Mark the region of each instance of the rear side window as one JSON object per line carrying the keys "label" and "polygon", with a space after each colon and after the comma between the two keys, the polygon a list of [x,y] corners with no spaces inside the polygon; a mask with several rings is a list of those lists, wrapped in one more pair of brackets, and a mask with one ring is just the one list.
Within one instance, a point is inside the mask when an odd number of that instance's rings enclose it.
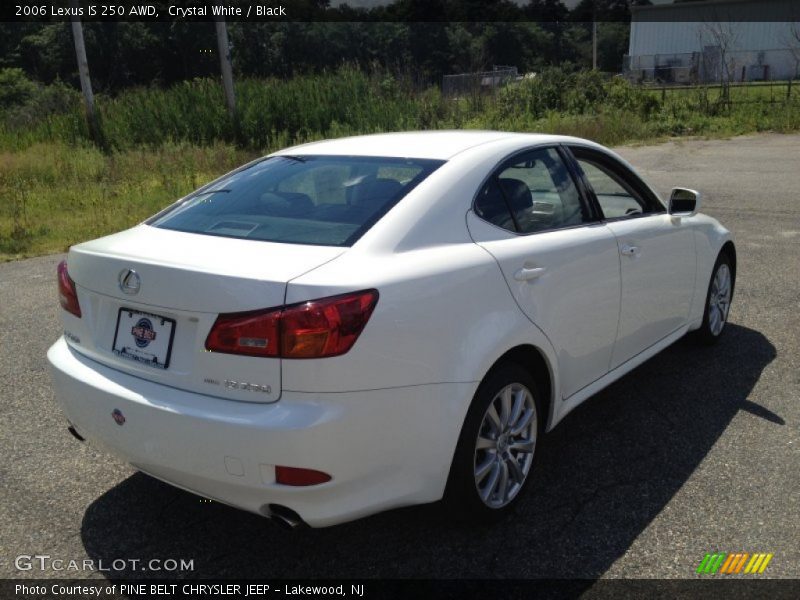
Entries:
{"label": "rear side window", "polygon": [[151,219],[148,224],[160,228],[211,235],[277,242],[316,245],[350,246],[411,190],[441,165],[444,161],[394,158],[321,156],[280,156],[266,159],[239,171],[215,183],[212,188],[195,193],[182,203]]}
{"label": "rear side window", "polygon": [[495,177],[491,177],[476,198],[475,207],[476,214],[485,220],[500,227],[513,231],[515,230],[515,224],[503,194]]}
{"label": "rear side window", "polygon": [[500,227],[525,234],[579,225],[591,220],[577,188],[559,153],[554,148],[544,148],[529,152],[506,163],[495,175],[491,177],[476,198],[475,211],[478,216]]}

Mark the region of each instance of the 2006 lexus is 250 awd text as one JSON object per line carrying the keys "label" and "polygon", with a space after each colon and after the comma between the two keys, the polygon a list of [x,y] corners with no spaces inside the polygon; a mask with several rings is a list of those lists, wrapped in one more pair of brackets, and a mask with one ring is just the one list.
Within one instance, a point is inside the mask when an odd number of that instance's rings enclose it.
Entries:
{"label": "2006 lexus is 250 awd text", "polygon": [[510,510],[526,487],[542,436],[584,400],[691,331],[700,342],[715,342],[724,330],[735,282],[736,255],[730,232],[699,210],[700,197],[694,190],[674,188],[667,204],[617,155],[594,142],[561,136],[465,131],[384,134],[311,143],[277,152],[215,180],[134,228],[73,247],[57,271],[64,333],[48,352],[55,390],[73,434],[110,451],[145,473],[181,488],[290,524],[331,525],[394,507],[444,499],[470,519],[489,520]]}

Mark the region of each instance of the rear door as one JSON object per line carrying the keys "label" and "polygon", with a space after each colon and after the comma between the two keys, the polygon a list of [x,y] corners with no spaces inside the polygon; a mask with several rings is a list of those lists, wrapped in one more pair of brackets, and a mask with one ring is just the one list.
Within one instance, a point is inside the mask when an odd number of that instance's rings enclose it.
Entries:
{"label": "rear door", "polygon": [[468,216],[468,227],[474,241],[491,253],[497,261],[520,308],[545,334],[557,351],[563,398],[568,397],[604,375],[608,370],[617,328],[620,294],[619,254],[615,237],[600,220],[579,192],[579,183],[570,171],[560,149],[553,147],[532,150],[508,159],[486,182]]}
{"label": "rear door", "polygon": [[619,329],[611,363],[613,369],[677,330],[687,322],[694,291],[696,260],[694,236],[690,226],[685,219],[671,217],[646,184],[624,164],[606,153],[580,146],[570,148],[587,185],[601,211],[606,224],[616,238],[621,264],[622,291]]}

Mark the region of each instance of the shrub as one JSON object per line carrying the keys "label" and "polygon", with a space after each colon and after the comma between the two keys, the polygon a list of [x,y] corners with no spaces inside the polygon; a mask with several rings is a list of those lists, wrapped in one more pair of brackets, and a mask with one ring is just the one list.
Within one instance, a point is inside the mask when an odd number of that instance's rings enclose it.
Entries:
{"label": "shrub", "polygon": [[23,70],[18,68],[5,68],[0,70],[0,109],[7,109],[13,106],[21,105],[25,103],[33,96],[36,91],[36,85],[27,78]]}
{"label": "shrub", "polygon": [[[100,95],[96,98],[107,149],[117,151],[175,143],[207,146],[220,142],[259,152],[317,139],[364,133],[415,129],[484,128],[524,131],[587,131],[597,141],[618,142],[662,135],[772,128],[784,131],[800,126],[796,110],[788,110],[789,103],[764,104],[764,111],[720,104],[714,89],[674,89],[664,95],[593,71],[573,72],[553,66],[499,88],[456,98],[443,97],[437,86],[424,87],[406,74],[397,75],[375,66],[365,71],[346,64],[334,70],[286,79],[243,79],[236,82],[237,116],[234,122],[228,117],[221,86],[216,79],[194,79],[165,89],[152,87],[128,89],[115,97]],[[0,148],[21,149],[37,143],[56,141],[75,145],[90,141],[80,94],[60,82],[45,86],[30,83],[19,70],[0,70],[2,100],[7,104],[0,121]]]}

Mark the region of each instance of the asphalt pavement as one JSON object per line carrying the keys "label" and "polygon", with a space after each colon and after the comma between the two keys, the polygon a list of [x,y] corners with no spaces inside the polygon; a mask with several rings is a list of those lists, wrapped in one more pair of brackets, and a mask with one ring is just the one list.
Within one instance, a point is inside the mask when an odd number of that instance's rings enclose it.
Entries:
{"label": "asphalt pavement", "polygon": [[[39,554],[66,561],[130,559],[192,559],[195,570],[174,574],[186,577],[241,577],[632,578],[691,578],[704,555],[710,552],[769,552],[775,555],[762,577],[800,579],[800,135],[765,134],[722,141],[687,141],[617,149],[665,196],[673,185],[695,188],[704,192],[703,211],[718,218],[735,233],[738,249],[738,281],[728,329],[718,346],[706,349],[681,340],[578,408],[549,435],[539,458],[534,483],[514,516],[492,527],[476,528],[450,522],[437,505],[400,509],[329,529],[284,531],[267,520],[198,497],[163,484],[70,437],[54,397],[44,361],[47,348],[60,335],[54,274],[60,255],[0,264],[0,577],[102,577],[106,574],[47,569],[18,570],[16,556]],[[140,576],[167,575],[126,568],[116,575]]]}

